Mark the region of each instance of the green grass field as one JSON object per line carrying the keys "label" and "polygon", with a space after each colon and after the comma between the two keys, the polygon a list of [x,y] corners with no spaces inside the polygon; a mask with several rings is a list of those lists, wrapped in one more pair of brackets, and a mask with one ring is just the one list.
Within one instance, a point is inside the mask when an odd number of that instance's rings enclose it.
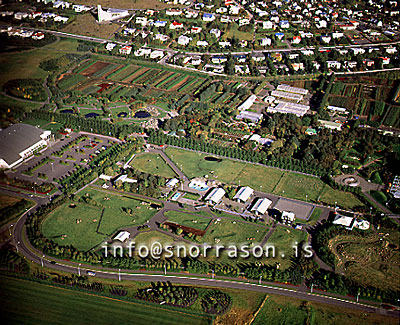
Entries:
{"label": "green grass field", "polygon": [[333,189],[318,178],[291,172],[282,171],[278,169],[226,159],[219,161],[207,161],[204,158],[212,154],[202,154],[186,150],[169,147],[164,152],[178,165],[189,178],[196,177],[203,177],[207,175],[224,183],[248,186],[266,193],[271,193],[286,197],[303,201],[321,201],[332,206],[337,202],[340,207],[348,208],[363,205],[353,194]]}
{"label": "green grass field", "polygon": [[168,217],[168,221],[171,222],[176,223],[180,225],[189,227],[201,230],[205,230],[210,222],[211,220],[212,219],[206,217],[193,214],[190,214],[177,211],[169,211],[163,214],[167,217]]}
{"label": "green grass field", "polygon": [[236,220],[221,219],[221,221],[213,221],[203,238],[202,242],[207,243],[211,245],[217,244],[227,244],[231,243],[236,244],[253,243],[255,244],[261,242],[268,230],[266,226],[251,224],[235,221]]}
{"label": "green grass field", "polygon": [[3,294],[0,297],[3,322],[7,324],[112,324],[196,324],[209,324],[209,319],[206,315],[202,316],[186,313],[184,309],[176,311],[156,306],[146,305],[134,302],[127,302],[112,298],[102,297],[97,295],[64,289],[22,280],[13,279],[0,276],[0,289]]}
{"label": "green grass field", "polygon": [[162,158],[162,157],[157,154],[149,153],[145,153],[136,156],[132,162],[132,166],[140,171],[169,178],[173,178],[177,176],[171,168]]}
{"label": "green grass field", "polygon": [[[153,216],[157,210],[150,209],[149,205],[142,205],[141,201],[112,193],[89,188],[78,194],[77,199],[88,193],[97,205],[95,206],[82,202],[75,202],[76,208],[71,208],[69,202],[52,211],[43,223],[42,228],[43,234],[57,243],[61,245],[72,245],[81,250],[87,250],[99,244],[106,238],[112,235],[120,228],[130,226],[135,226],[143,224]],[[125,213],[121,208],[132,208],[132,214]],[[82,220],[78,224],[77,220]]]}

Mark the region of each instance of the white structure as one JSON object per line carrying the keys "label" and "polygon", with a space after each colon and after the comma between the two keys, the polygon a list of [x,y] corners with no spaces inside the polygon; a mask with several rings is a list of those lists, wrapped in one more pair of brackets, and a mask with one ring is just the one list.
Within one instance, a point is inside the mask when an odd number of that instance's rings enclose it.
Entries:
{"label": "white structure", "polygon": [[240,114],[236,115],[236,119],[242,120],[243,119],[249,120],[253,122],[253,123],[257,123],[261,120],[263,115],[260,113],[251,112],[245,111],[240,111]]}
{"label": "white structure", "polygon": [[237,202],[242,202],[244,203],[253,195],[254,191],[252,188],[248,187],[242,187],[236,194],[233,199],[239,201]]}
{"label": "white structure", "polygon": [[253,212],[257,215],[261,215],[265,214],[272,203],[272,201],[266,198],[260,199],[262,198],[258,199],[253,207],[252,206],[251,212]]}
{"label": "white structure", "polygon": [[284,84],[280,84],[279,86],[278,84],[277,90],[282,91],[284,91],[292,93],[304,95],[308,94],[308,90],[306,89],[294,87]]}
{"label": "white structure", "polygon": [[128,10],[115,9],[111,8],[110,8],[106,11],[103,10],[101,6],[102,5],[98,5],[98,21],[101,22],[106,21],[110,21],[123,18],[129,15],[129,14]]}
{"label": "white structure", "polygon": [[271,92],[271,96],[281,98],[283,98],[294,101],[299,102],[303,99],[303,95],[292,93],[285,92],[277,90],[275,90]]}
{"label": "white structure", "polygon": [[127,231],[122,231],[118,233],[114,238],[114,240],[118,240],[122,242],[124,242],[130,237],[130,233]]}
{"label": "white structure", "polygon": [[282,216],[281,214],[282,221],[290,223],[293,223],[295,220],[295,214],[293,212],[283,211],[282,212]]}
{"label": "white structure", "polygon": [[51,131],[45,131],[39,128],[29,125],[20,123],[10,126],[0,131],[0,168],[12,168],[20,163],[25,159],[34,154],[35,151],[43,147],[47,146],[51,135]]}
{"label": "white structure", "polygon": [[286,102],[282,101],[276,106],[272,106],[268,107],[268,112],[273,113],[277,113],[294,114],[300,117],[304,116],[310,108],[310,106],[293,103]]}
{"label": "white structure", "polygon": [[130,54],[132,50],[132,46],[126,45],[127,46],[123,46],[119,49],[119,53],[121,54],[128,55]]}
{"label": "white structure", "polygon": [[193,38],[190,38],[184,35],[182,35],[178,37],[178,44],[184,46],[188,45],[189,43],[192,39]]}
{"label": "white structure", "polygon": [[177,178],[173,178],[169,180],[166,184],[167,187],[171,187],[172,188],[176,186],[179,182],[179,180]]}
{"label": "white structure", "polygon": [[253,105],[257,98],[257,96],[256,95],[252,95],[244,101],[238,108],[238,110],[242,111],[246,111],[247,110]]}
{"label": "white structure", "polygon": [[116,44],[114,43],[107,43],[106,48],[106,50],[111,51],[116,47]]}
{"label": "white structure", "polygon": [[337,214],[334,219],[333,224],[338,225],[340,225],[346,227],[346,229],[350,230],[353,228],[354,224],[354,218],[341,215]]}
{"label": "white structure", "polygon": [[318,120],[319,124],[320,122],[323,127],[333,130],[337,130],[340,131],[342,126],[342,124],[340,123],[334,122],[323,120]]}
{"label": "white structure", "polygon": [[214,188],[207,196],[205,199],[209,204],[218,204],[222,199],[225,194],[226,193],[224,189],[220,188]]}

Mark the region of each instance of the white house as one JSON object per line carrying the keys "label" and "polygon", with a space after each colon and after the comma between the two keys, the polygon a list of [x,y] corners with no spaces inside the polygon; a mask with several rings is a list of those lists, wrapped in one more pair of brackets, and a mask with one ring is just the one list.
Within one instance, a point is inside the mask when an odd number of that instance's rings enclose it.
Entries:
{"label": "white house", "polygon": [[221,35],[221,31],[218,29],[211,29],[210,32],[210,34],[212,34],[218,39]]}
{"label": "white house", "polygon": [[321,35],[321,42],[328,44],[331,40],[331,36],[327,35]]}
{"label": "white house", "polygon": [[215,20],[215,15],[214,15],[210,13],[204,13],[202,17],[202,20],[207,22],[211,22]]}
{"label": "white house", "polygon": [[178,44],[183,46],[187,46],[190,42],[193,39],[191,38],[190,38],[184,35],[182,35],[178,37]]}
{"label": "white house", "polygon": [[238,22],[239,26],[243,26],[248,25],[250,24],[250,20],[247,18],[242,18],[241,20],[240,18]]}
{"label": "white house", "polygon": [[282,213],[281,218],[283,222],[289,223],[293,223],[295,220],[295,214],[292,212],[286,211],[282,211]]}
{"label": "white house", "polygon": [[231,43],[228,41],[220,41],[219,44],[219,46],[223,48],[227,48],[231,47]]}
{"label": "white house", "polygon": [[132,46],[126,45],[127,46],[123,46],[119,49],[119,53],[121,54],[128,55],[130,54],[132,50]]}
{"label": "white house", "polygon": [[274,28],[274,24],[270,21],[263,21],[262,23],[263,29],[272,29]]}
{"label": "white house", "polygon": [[179,179],[175,178],[173,178],[169,180],[166,184],[167,187],[172,187],[170,188],[174,187],[179,183]]}
{"label": "white house", "polygon": [[229,13],[232,15],[238,15],[240,10],[240,7],[235,5],[230,5],[229,8]]}
{"label": "white house", "polygon": [[158,40],[162,42],[164,42],[168,40],[169,38],[169,36],[168,35],[160,34],[155,34],[153,37],[154,40]]}
{"label": "white house", "polygon": [[41,32],[37,32],[32,35],[32,39],[37,40],[39,40],[44,39],[45,35],[45,34]]}
{"label": "white house", "polygon": [[182,14],[182,10],[176,9],[167,9],[165,13],[168,16],[180,16]]}
{"label": "white house", "polygon": [[272,42],[271,38],[261,38],[260,41],[260,45],[263,46],[271,46]]}
{"label": "white house", "polygon": [[289,28],[290,26],[289,22],[285,20],[284,21],[280,21],[279,24],[280,28],[285,29]]}
{"label": "white house", "polygon": [[327,65],[327,69],[328,68],[340,69],[341,67],[341,63],[337,61],[326,61]]}
{"label": "white house", "polygon": [[145,26],[149,23],[148,22],[147,17],[143,17],[139,16],[140,17],[136,17],[135,23],[140,25],[144,27]]}
{"label": "white house", "polygon": [[72,8],[74,11],[78,13],[88,11],[92,9],[92,7],[83,5],[73,5]]}
{"label": "white house", "polygon": [[196,45],[199,46],[203,47],[207,47],[209,45],[207,41],[197,41]]}
{"label": "white house", "polygon": [[154,22],[154,26],[157,27],[165,27],[167,23],[167,21],[162,21],[158,20]]}
{"label": "white house", "polygon": [[122,242],[124,242],[130,237],[130,233],[127,231],[120,231],[114,238],[114,240],[118,240]]}
{"label": "white house", "polygon": [[164,52],[161,50],[155,50],[150,53],[150,58],[153,59],[160,59],[164,57]]}
{"label": "white house", "polygon": [[205,199],[209,204],[217,204],[221,201],[225,194],[226,193],[224,189],[220,188],[214,188],[207,196]]}
{"label": "white house", "polygon": [[342,32],[332,32],[331,34],[333,39],[339,39],[343,37],[344,35],[344,33]]}
{"label": "white house", "polygon": [[169,25],[169,29],[173,29],[173,30],[177,29],[181,29],[185,27],[184,26],[183,23],[180,23],[175,21],[173,22]]}
{"label": "white house", "polygon": [[237,202],[242,202],[244,203],[253,195],[254,191],[252,188],[248,187],[242,187],[236,194],[233,198],[233,199],[239,201]]}
{"label": "white house", "polygon": [[106,46],[106,50],[108,51],[112,51],[116,46],[116,44],[114,43],[107,43]]}
{"label": "white house", "polygon": [[60,9],[68,9],[70,7],[70,3],[63,1],[56,1],[53,3],[53,7],[58,9],[62,8]]}
{"label": "white house", "polygon": [[192,26],[190,32],[193,34],[198,34],[202,32],[202,27]]}

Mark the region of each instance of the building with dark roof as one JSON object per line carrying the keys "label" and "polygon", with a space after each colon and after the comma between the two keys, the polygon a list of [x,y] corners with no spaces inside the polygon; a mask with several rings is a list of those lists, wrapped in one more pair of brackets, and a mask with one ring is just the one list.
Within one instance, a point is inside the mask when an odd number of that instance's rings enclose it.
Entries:
{"label": "building with dark roof", "polygon": [[0,131],[0,168],[13,168],[25,159],[34,154],[35,151],[43,147],[47,146],[52,131],[46,131],[30,125],[20,123],[8,127]]}

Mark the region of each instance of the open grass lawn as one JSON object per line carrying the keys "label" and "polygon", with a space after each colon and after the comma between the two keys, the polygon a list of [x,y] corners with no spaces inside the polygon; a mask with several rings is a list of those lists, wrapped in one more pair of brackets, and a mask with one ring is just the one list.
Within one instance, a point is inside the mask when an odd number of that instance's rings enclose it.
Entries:
{"label": "open grass lawn", "polygon": [[134,239],[135,244],[136,242],[136,247],[138,247],[142,244],[147,245],[151,245],[151,243],[156,242],[156,241],[161,243],[164,247],[168,245],[170,245],[174,242],[174,238],[161,232],[152,230],[154,231],[152,231],[140,232]]}
{"label": "open grass lawn", "polygon": [[358,206],[363,206],[364,204],[359,200],[351,193],[333,189],[327,185],[326,184],[326,188],[323,191],[320,197],[320,201],[332,205],[330,206],[334,206],[336,201],[339,207],[348,208],[352,208]]}
{"label": "open grass lawn", "polygon": [[322,211],[322,209],[320,208],[315,207],[312,213],[307,222],[307,224],[315,224],[318,220],[321,215]]}
{"label": "open grass lawn", "polygon": [[0,100],[2,107],[8,108],[11,112],[12,112],[14,108],[24,109],[29,110],[38,109],[41,105],[42,104],[33,103],[25,101],[21,101],[17,99],[11,98],[5,95],[0,93]]}
{"label": "open grass lawn", "polygon": [[[294,256],[295,252],[294,246],[304,240],[305,242],[307,239],[307,233],[303,231],[293,229],[289,229],[282,226],[278,226],[268,240],[266,245],[275,246],[275,257],[272,257],[272,253],[270,250],[270,256],[267,262],[270,264],[281,263],[281,268],[285,269],[291,265],[290,257]],[[281,255],[284,254],[284,256]]]}
{"label": "open grass lawn", "polygon": [[183,308],[180,312],[156,306],[151,306],[133,302],[127,302],[116,299],[108,298],[86,293],[64,289],[22,280],[7,278],[0,276],[0,289],[3,294],[0,297],[3,322],[7,324],[112,324],[195,324],[209,324],[209,317],[198,315],[187,314]]}
{"label": "open grass lawn", "polygon": [[169,211],[163,214],[167,217],[168,217],[168,221],[171,222],[176,223],[180,225],[189,227],[201,230],[205,230],[210,222],[211,220],[212,219],[206,217],[195,214],[183,213],[184,212],[174,211]]}
{"label": "open grass lawn", "polygon": [[[61,245],[69,245],[71,244],[80,250],[87,250],[99,244],[106,238],[115,233],[118,229],[128,226],[135,226],[143,224],[155,214],[156,209],[150,209],[149,205],[142,205],[141,201],[118,195],[90,188],[78,194],[78,198],[88,194],[98,206],[96,206],[81,202],[75,202],[76,208],[71,208],[69,202],[52,211],[43,223],[42,228],[44,235]],[[132,208],[132,214],[125,213],[121,208]]]}
{"label": "open grass lawn", "polygon": [[[77,15],[75,20],[62,29],[62,33],[63,32],[81,35],[97,37],[102,38],[111,38],[118,28],[120,26],[116,24],[100,24],[96,21],[97,17],[93,16],[90,12],[86,14]],[[88,4],[85,0],[86,6]],[[111,5],[107,7],[113,7]]]}
{"label": "open grass lawn", "polygon": [[339,309],[335,306],[326,305],[313,302],[306,302],[296,299],[275,295],[269,295],[261,310],[252,324],[256,325],[261,324],[269,324],[273,325],[278,324],[336,324],[351,325],[356,323],[363,324],[395,324],[399,321],[397,318],[380,315],[373,313],[366,313],[361,311],[353,310],[349,308],[341,308]]}
{"label": "open grass lawn", "polygon": [[284,172],[278,169],[270,168],[256,165],[252,165],[248,164],[245,168],[244,167],[235,179],[235,183],[239,183],[239,179],[241,185],[246,185],[251,187],[256,190],[260,190],[263,192],[273,193],[272,192],[275,186],[279,181]]}
{"label": "open grass lawn", "polygon": [[168,178],[173,178],[177,176],[170,166],[162,159],[162,157],[157,154],[149,153],[145,153],[136,156],[131,163],[133,167],[139,170],[150,174],[162,176]]}
{"label": "open grass lawn", "polygon": [[318,178],[299,174],[291,173],[286,172],[275,188],[273,192],[275,194],[284,196],[295,199],[306,201],[306,195],[308,195],[308,200],[317,200],[318,197],[323,189],[325,184]]}
{"label": "open grass lawn", "polygon": [[[99,191],[93,188],[89,188],[79,194],[82,196],[89,194],[94,200],[100,204],[102,209],[104,208],[99,228],[99,232],[103,233],[106,235],[111,235],[116,231],[122,227],[142,225],[154,215],[157,210],[151,208],[149,204],[142,205],[142,201],[128,197],[107,192]],[[132,208],[132,214],[129,214],[123,211],[124,208]]]}
{"label": "open grass lawn", "polygon": [[[75,208],[70,208],[68,202],[50,213],[42,225],[43,235],[61,245],[72,245],[78,249],[86,251],[102,242],[107,237],[96,232],[102,211],[101,207],[96,207],[82,203],[78,203]],[[81,222],[77,224],[77,220],[81,220]]]}
{"label": "open grass lawn", "polygon": [[255,224],[250,224],[226,219],[222,219],[219,221],[213,221],[203,238],[202,241],[211,245],[220,244],[228,244],[232,243],[237,245],[246,243],[250,244],[253,243],[255,244],[261,242],[268,230],[268,228],[264,226]]}

